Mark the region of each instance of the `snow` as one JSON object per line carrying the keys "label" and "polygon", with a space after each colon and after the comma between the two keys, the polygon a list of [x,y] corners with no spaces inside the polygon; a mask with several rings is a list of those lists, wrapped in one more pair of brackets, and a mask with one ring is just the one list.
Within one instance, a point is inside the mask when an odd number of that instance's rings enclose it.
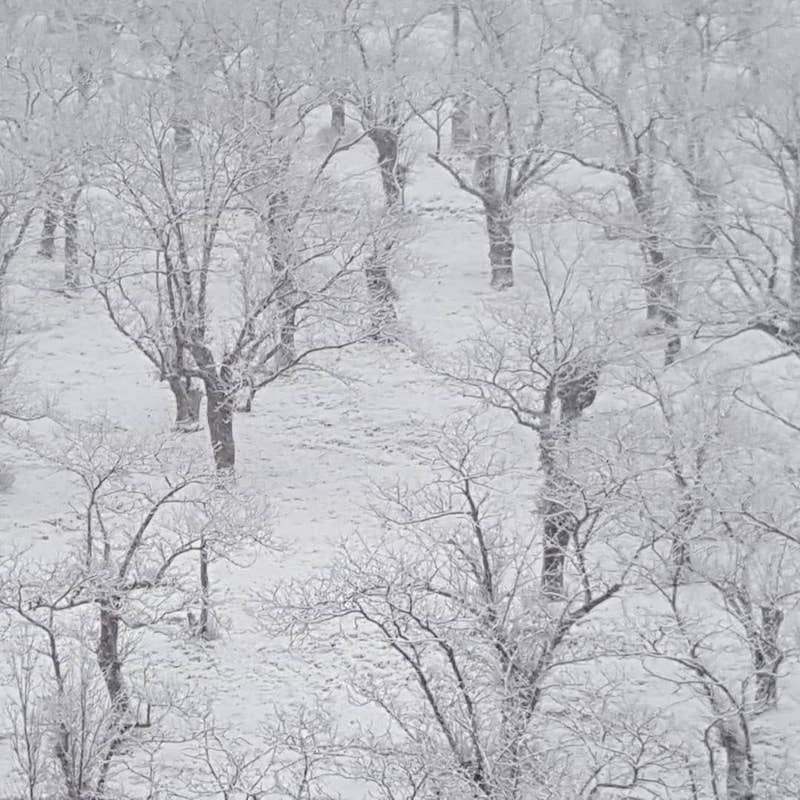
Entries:
{"label": "snow", "polygon": [[[418,348],[454,349],[474,329],[485,302],[494,300],[488,285],[485,233],[477,204],[440,171],[420,157],[407,193],[408,225],[413,234],[406,260],[394,270],[400,297],[400,322],[407,342],[393,345],[363,344],[323,358],[324,371],[302,370],[266,388],[257,398],[252,413],[236,415],[238,482],[269,499],[271,527],[281,550],[261,552],[254,564],[240,568],[221,564],[213,570],[215,601],[221,624],[221,638],[205,644],[189,638],[180,619],[168,636],[152,635],[143,639],[163,681],[202,706],[207,702],[218,724],[257,744],[259,728],[277,715],[315,698],[342,697],[342,679],[347,670],[380,667],[382,652],[349,652],[334,636],[314,650],[288,648],[286,640],[270,634],[260,616],[260,596],[269,594],[282,580],[306,581],[325,570],[340,539],[355,530],[370,538],[379,528],[369,509],[369,484],[413,480],[426,475],[421,456],[434,430],[471,406],[454,389],[425,369]],[[64,419],[108,417],[121,430],[170,438],[173,411],[167,387],[157,382],[148,363],[114,329],[89,289],[74,299],[45,290],[58,284],[58,266],[20,257],[7,306],[13,310],[21,351],[19,384],[52,401],[54,413]],[[60,547],[58,519],[69,513],[72,485],[65,477],[29,459],[14,460],[15,483],[0,495],[0,543],[3,549],[31,544],[52,555]],[[794,663],[786,663],[779,709],[758,719],[756,738],[780,759],[800,742],[800,675]],[[698,706],[685,689],[677,696],[649,675],[630,678],[640,701],[649,703],[680,727]],[[605,609],[594,625],[616,627],[629,617],[641,619],[653,610],[653,599],[641,593]],[[377,182],[366,146],[344,158],[342,169],[361,170],[365,181]],[[7,720],[0,718],[0,776],[11,776]],[[206,432],[182,436],[181,447],[207,453]],[[520,254],[519,285],[510,295],[522,296],[531,284],[525,256]],[[533,459],[535,447],[527,432],[517,431],[520,452]],[[10,785],[0,777],[0,797]]]}

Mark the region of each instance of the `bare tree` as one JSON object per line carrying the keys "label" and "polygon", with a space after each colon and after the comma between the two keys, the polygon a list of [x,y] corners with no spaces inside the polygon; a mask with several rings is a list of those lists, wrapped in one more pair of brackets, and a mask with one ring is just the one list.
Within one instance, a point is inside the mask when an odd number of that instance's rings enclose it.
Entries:
{"label": "bare tree", "polygon": [[357,113],[360,126],[375,148],[383,193],[387,207],[392,208],[400,203],[410,166],[402,161],[401,152],[402,140],[406,126],[416,113],[427,110],[426,86],[421,80],[420,61],[427,57],[421,29],[424,22],[436,9],[426,1],[408,4],[400,15],[397,8],[380,0],[368,0],[368,2],[346,2],[341,23],[347,32],[352,56],[348,63],[347,98]]}
{"label": "bare tree", "polygon": [[[469,94],[457,90],[454,98],[451,119],[451,138],[452,146],[457,150],[465,150],[470,144],[472,140],[472,124]],[[462,10],[460,2],[454,2],[450,8],[452,31],[452,57],[454,77],[454,82],[460,82],[462,40],[461,19]]]}
{"label": "bare tree", "polygon": [[[797,605],[799,552],[793,535],[795,487],[781,475],[794,473],[792,448],[780,446],[769,427],[755,428],[750,410],[736,404],[730,371],[719,373],[709,364],[676,378],[635,383],[647,399],[631,413],[635,425],[644,424],[635,457],[651,462],[651,468],[640,473],[638,503],[645,530],[650,529],[657,557],[642,572],[644,584],[653,588],[641,607],[649,609],[650,621],[641,620],[639,635],[648,657],[653,659],[652,674],[686,692],[687,702],[699,701],[709,724],[698,719],[693,736],[699,754],[705,752],[709,790],[714,797],[749,798],[757,796],[762,778],[772,769],[772,756],[762,749],[770,723],[761,716],[779,702],[779,676],[791,649],[781,624]],[[670,546],[661,551],[658,543],[664,541]]]}
{"label": "bare tree", "polygon": [[[119,441],[104,426],[84,425],[64,430],[45,445],[31,440],[26,446],[74,479],[78,499],[62,530],[70,550],[42,560],[23,553],[10,555],[3,564],[0,607],[37,641],[35,650],[42,660],[34,664],[18,653],[18,724],[33,737],[37,716],[45,715],[56,732],[54,751],[24,760],[28,781],[34,781],[41,761],[54,759],[61,774],[60,784],[68,800],[105,797],[120,758],[137,731],[153,724],[152,704],[146,693],[147,667],[128,673],[128,663],[136,646],[137,631],[150,630],[198,601],[191,568],[204,547],[219,558],[234,559],[269,542],[262,511],[242,493],[220,486],[217,474],[198,472],[166,443],[150,448],[138,441]],[[17,748],[29,752],[33,739],[16,741]],[[47,709],[47,696],[55,695],[55,707]],[[155,710],[161,717],[169,708]]]}
{"label": "bare tree", "polygon": [[[155,82],[136,90],[117,122],[128,130],[119,147],[103,149],[107,196],[101,207],[104,220],[96,226],[94,282],[116,327],[137,346],[175,393],[179,421],[190,419],[198,404],[188,402],[192,379],[201,381],[205,390],[208,424],[215,461],[220,472],[234,469],[233,413],[237,395],[248,384],[256,391],[318,351],[345,346],[365,336],[348,312],[358,297],[354,279],[364,246],[363,227],[334,217],[323,218],[323,173],[338,145],[314,165],[290,157],[304,130],[303,114],[297,116],[297,84],[285,85],[257,61],[253,65],[248,41],[239,48],[240,58],[228,64],[226,53],[234,46],[219,47],[221,63],[215,86],[208,86],[207,104],[197,109],[192,122],[192,150],[175,157],[172,116],[162,114],[164,90]],[[222,324],[213,325],[208,291],[214,284],[228,301]],[[245,293],[238,299],[223,288],[232,284]]]}
{"label": "bare tree", "polygon": [[[733,130],[743,164],[752,165],[761,179],[758,185],[751,183],[725,195],[724,217],[719,221],[716,254],[724,268],[719,285],[710,292],[716,313],[710,320],[725,322],[730,330],[760,330],[794,353],[798,351],[798,323],[796,310],[800,289],[800,198],[798,134],[800,99],[795,84],[782,59],[780,43],[775,43],[776,63],[762,63],[759,81],[748,87],[733,124]],[[769,94],[765,94],[763,80],[770,80]]]}
{"label": "bare tree", "polygon": [[585,265],[582,254],[572,255],[561,251],[555,236],[550,239],[551,250],[540,248],[530,250],[544,300],[530,300],[496,309],[488,308],[479,325],[479,333],[466,341],[463,354],[452,367],[433,366],[453,381],[466,396],[510,414],[520,426],[537,434],[539,463],[543,478],[538,504],[544,530],[544,556],[542,564],[542,588],[556,598],[564,593],[564,572],[567,549],[592,515],[580,478],[585,463],[593,457],[583,450],[579,421],[586,410],[594,404],[608,345],[608,334],[602,314],[578,285]]}
{"label": "bare tree", "polygon": [[600,193],[616,198],[616,214],[606,205],[600,212],[607,235],[636,241],[643,256],[644,272],[641,282],[646,300],[648,331],[666,331],[665,362],[671,364],[680,350],[681,286],[694,280],[689,269],[697,269],[696,256],[706,254],[716,236],[715,227],[720,205],[719,190],[724,178],[714,151],[723,144],[718,132],[731,93],[727,61],[741,32],[726,10],[714,4],[699,10],[686,3],[668,9],[649,4],[610,4],[590,2],[577,4],[581,28],[574,21],[565,36],[564,63],[559,71],[566,81],[565,91],[576,90],[580,124],[569,154],[577,163],[619,179],[628,203],[618,200],[615,184],[601,184]]}
{"label": "bare tree", "polygon": [[36,103],[39,93],[36,81],[36,67],[26,49],[25,36],[17,43],[15,25],[6,25],[0,29],[5,45],[6,57],[0,69],[0,95],[3,105],[0,114],[0,303],[5,292],[10,264],[25,243],[39,200],[39,195],[48,178],[48,165],[44,157],[45,151],[42,136],[46,134],[41,125]]}
{"label": "bare tree", "polygon": [[[296,635],[330,635],[340,622],[341,634],[363,628],[359,649],[367,642],[386,651],[385,666],[354,673],[349,683],[358,698],[386,718],[384,749],[374,740],[370,746],[390,763],[415,765],[424,793],[444,797],[518,798],[563,790],[580,777],[581,767],[573,769],[557,746],[561,728],[549,712],[559,701],[558,673],[582,662],[590,648],[597,659],[597,643],[583,633],[584,625],[620,592],[632,561],[607,562],[607,569],[593,563],[593,536],[587,538],[579,590],[555,606],[537,589],[536,538],[516,526],[508,501],[517,493],[520,476],[502,461],[502,443],[472,421],[453,424],[431,455],[431,478],[417,487],[388,490],[382,515],[384,535],[374,543],[359,537],[346,541],[328,575],[308,585],[291,587],[277,602],[278,615]],[[572,697],[572,702],[591,704],[587,697]]]}
{"label": "bare tree", "polygon": [[462,55],[461,91],[471,98],[474,123],[474,169],[468,170],[456,155],[446,157],[434,152],[429,157],[450,174],[460,188],[481,202],[487,228],[492,287],[502,290],[513,285],[514,220],[523,196],[544,179],[559,163],[554,140],[553,87],[550,59],[555,47],[554,29],[536,4],[476,3],[463,4],[470,23],[469,40],[474,42],[470,52]]}

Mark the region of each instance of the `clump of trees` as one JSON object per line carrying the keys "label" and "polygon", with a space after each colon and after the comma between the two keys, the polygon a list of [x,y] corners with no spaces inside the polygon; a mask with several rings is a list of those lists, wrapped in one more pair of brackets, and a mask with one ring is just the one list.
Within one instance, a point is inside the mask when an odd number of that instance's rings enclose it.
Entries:
{"label": "clump of trees", "polygon": [[[90,4],[46,0],[34,9],[10,4],[0,12],[0,336],[0,429],[4,457],[45,466],[66,486],[63,512],[46,546],[0,547],[0,621],[8,646],[10,751],[26,800],[105,800],[134,790],[148,796],[260,797],[523,798],[730,800],[794,796],[797,775],[780,759],[781,709],[797,663],[794,636],[798,591],[796,367],[800,346],[800,125],[795,54],[800,28],[796,0],[761,3],[454,0],[446,3],[351,0],[308,6],[273,0]],[[418,323],[403,302],[410,224],[426,210],[416,199],[432,178],[473,200],[478,214],[462,224],[485,228],[492,291],[458,342],[447,330],[419,359],[465,409],[412,455],[427,471],[419,481],[382,488],[370,526],[345,534],[331,563],[268,594],[255,621],[267,649],[309,658],[323,648],[343,683],[293,715],[278,703],[261,734],[247,735],[160,685],[158,638],[212,651],[219,636],[215,561],[240,564],[273,549],[263,495],[237,461],[236,414],[275,409],[269,386],[302,368],[329,369],[332,354],[359,346],[376,359]],[[79,315],[97,308],[172,393],[176,433],[208,428],[211,449],[196,453],[191,438],[161,431],[157,438],[46,413],[13,382],[36,367],[11,321],[22,297],[44,315],[67,296]],[[198,768],[188,776],[163,770],[176,748]],[[55,294],[37,276],[64,253]],[[2,469],[0,484],[12,516],[16,490]],[[455,270],[465,252],[445,254]]]}

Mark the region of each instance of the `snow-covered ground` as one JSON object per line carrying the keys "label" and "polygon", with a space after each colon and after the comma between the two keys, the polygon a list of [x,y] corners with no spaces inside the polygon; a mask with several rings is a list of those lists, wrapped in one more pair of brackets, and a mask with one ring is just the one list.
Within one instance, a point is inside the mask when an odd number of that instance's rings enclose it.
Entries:
{"label": "snow-covered ground", "polygon": [[[144,643],[156,653],[161,679],[185,691],[201,705],[207,701],[219,724],[257,740],[258,727],[273,720],[275,707],[286,709],[341,690],[341,670],[380,660],[380,653],[339,653],[334,640],[327,651],[288,650],[285,641],[271,638],[259,625],[258,598],[286,578],[302,581],[325,569],[340,538],[356,529],[368,538],[378,525],[368,508],[368,483],[392,483],[425,475],[419,457],[434,431],[470,405],[424,367],[418,348],[429,345],[450,350],[474,329],[484,302],[490,301],[484,224],[474,201],[456,188],[451,181],[421,156],[406,197],[412,236],[406,260],[395,268],[401,325],[409,342],[395,345],[363,344],[324,359],[325,371],[300,371],[260,392],[251,414],[238,414],[235,420],[239,482],[269,499],[272,530],[281,550],[262,552],[253,564],[242,568],[220,566],[214,573],[216,605],[222,625],[221,639],[198,643],[178,624],[171,639],[155,637]],[[7,303],[14,316],[20,349],[18,385],[52,402],[54,411],[66,418],[110,418],[119,429],[171,437],[172,403],[168,389],[156,381],[148,364],[113,328],[91,290],[71,299],[41,288],[58,286],[58,266],[20,257]],[[69,512],[70,484],[58,473],[7,452],[5,460],[14,462],[15,483],[0,495],[0,547],[31,545],[51,554],[59,552],[58,519]],[[786,663],[779,709],[760,719],[758,741],[769,741],[779,758],[800,742],[800,680],[794,663]],[[675,721],[692,712],[685,695],[652,696],[656,681],[641,681],[641,691]],[[9,734],[5,719],[0,716],[0,798],[11,792]],[[519,254],[518,285],[510,294],[523,294],[531,283],[524,254]],[[207,453],[206,431],[181,437],[182,446]],[[627,615],[646,614],[647,602],[639,596],[624,601]],[[521,453],[529,446],[531,463],[536,463],[529,434],[518,430]],[[620,604],[604,610],[602,623],[614,627]],[[370,156],[366,146],[349,157],[357,164]],[[374,172],[365,171],[365,180],[378,182]]]}

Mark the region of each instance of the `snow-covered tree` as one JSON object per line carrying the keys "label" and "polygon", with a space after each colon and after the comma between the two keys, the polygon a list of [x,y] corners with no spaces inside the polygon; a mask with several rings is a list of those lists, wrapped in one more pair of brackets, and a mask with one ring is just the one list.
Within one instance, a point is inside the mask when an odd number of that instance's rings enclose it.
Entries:
{"label": "snow-covered tree", "polygon": [[563,136],[563,118],[560,112],[552,59],[557,45],[557,32],[542,4],[536,2],[517,4],[493,2],[464,2],[460,18],[462,35],[457,89],[460,96],[470,100],[469,115],[473,122],[472,143],[469,152],[475,162],[468,167],[461,155],[431,153],[430,158],[452,176],[460,188],[480,200],[488,234],[492,287],[502,290],[513,285],[514,222],[524,198],[554,170],[561,158],[557,152]]}

